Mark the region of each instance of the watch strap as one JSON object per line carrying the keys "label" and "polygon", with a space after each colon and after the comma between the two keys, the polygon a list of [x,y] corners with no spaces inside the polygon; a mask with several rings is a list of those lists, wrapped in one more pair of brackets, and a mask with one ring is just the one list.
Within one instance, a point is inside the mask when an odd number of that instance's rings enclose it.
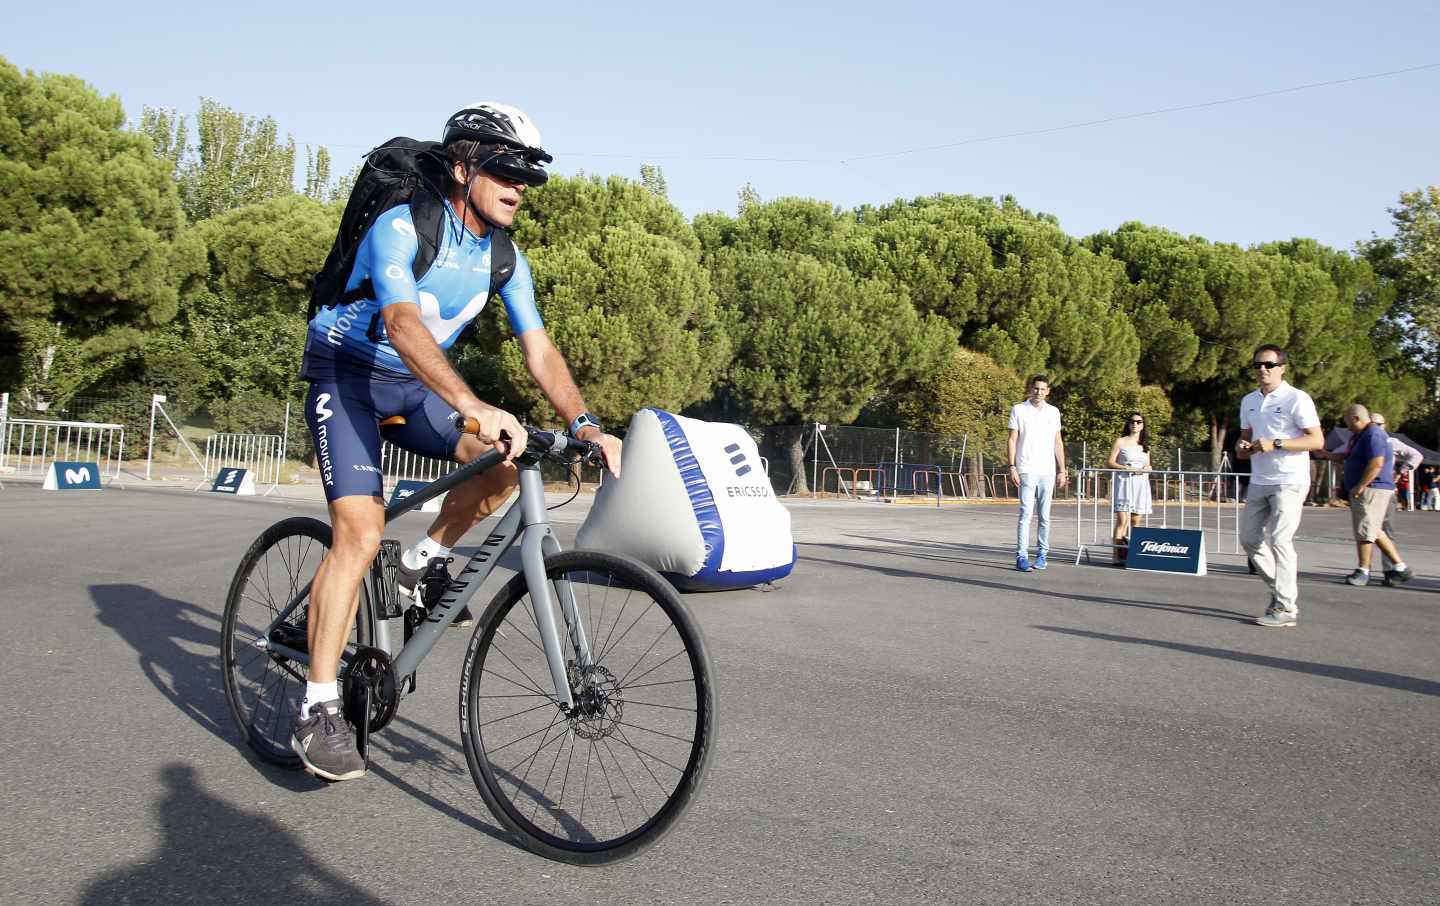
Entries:
{"label": "watch strap", "polygon": [[592,414],[588,412],[583,412],[572,420],[569,426],[568,434],[573,437],[578,435],[578,431],[585,427],[590,426],[595,427],[603,433],[603,427],[597,418]]}

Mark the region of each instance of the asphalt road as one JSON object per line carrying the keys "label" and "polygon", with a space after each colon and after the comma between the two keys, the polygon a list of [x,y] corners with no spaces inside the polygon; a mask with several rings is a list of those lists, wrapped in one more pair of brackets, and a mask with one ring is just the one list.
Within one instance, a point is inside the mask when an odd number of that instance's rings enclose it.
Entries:
{"label": "asphalt road", "polygon": [[[1401,514],[1401,541],[1420,579],[1401,590],[1337,585],[1352,558],[1344,511],[1307,510],[1301,530],[1301,626],[1267,631],[1248,622],[1263,608],[1263,588],[1236,557],[1215,558],[1208,578],[1174,578],[1057,562],[1044,574],[1012,570],[1013,510],[800,502],[792,507],[802,562],[777,590],[690,596],[718,673],[720,740],[712,772],[693,809],[666,839],[637,859],[594,870],[549,863],[514,846],[484,808],[465,767],[454,714],[463,632],[436,647],[396,722],[375,740],[379,755],[365,780],[331,786],[259,764],[238,746],[222,693],[218,646],[223,595],[242,550],[268,524],[291,513],[323,514],[320,504],[150,490],[55,493],[11,481],[0,493],[0,581],[9,631],[0,666],[0,903],[548,903],[766,904],[771,903],[1440,903],[1440,513]],[[560,537],[568,542],[584,513],[584,500],[555,514]],[[425,524],[412,513],[392,533],[408,542]]]}

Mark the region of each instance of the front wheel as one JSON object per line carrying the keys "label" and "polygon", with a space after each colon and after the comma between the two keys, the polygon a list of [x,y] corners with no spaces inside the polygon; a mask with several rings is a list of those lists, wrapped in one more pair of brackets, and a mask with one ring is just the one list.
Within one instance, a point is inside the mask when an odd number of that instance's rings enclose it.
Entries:
{"label": "front wheel", "polygon": [[557,701],[525,574],[517,574],[487,607],[468,646],[460,690],[461,735],[472,776],[489,809],[529,850],[559,861],[588,866],[630,857],[657,840],[685,810],[700,785],[715,738],[715,707],[708,660],[699,631],[672,587],[653,570],[630,559],[598,552],[573,551],[548,557],[545,568],[553,601],[572,595],[592,655],[589,665],[581,664],[570,635],[562,641],[575,707],[568,710]]}

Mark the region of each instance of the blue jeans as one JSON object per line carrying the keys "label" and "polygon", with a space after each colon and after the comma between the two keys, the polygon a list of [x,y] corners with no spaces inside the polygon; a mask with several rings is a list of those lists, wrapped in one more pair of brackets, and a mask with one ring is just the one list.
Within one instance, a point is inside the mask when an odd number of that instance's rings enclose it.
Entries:
{"label": "blue jeans", "polygon": [[1048,554],[1048,543],[1051,502],[1055,480],[1055,475],[1022,474],[1019,489],[1020,512],[1017,530],[1017,557],[1026,555],[1029,537],[1029,522],[1038,509],[1038,523],[1037,539],[1039,556]]}

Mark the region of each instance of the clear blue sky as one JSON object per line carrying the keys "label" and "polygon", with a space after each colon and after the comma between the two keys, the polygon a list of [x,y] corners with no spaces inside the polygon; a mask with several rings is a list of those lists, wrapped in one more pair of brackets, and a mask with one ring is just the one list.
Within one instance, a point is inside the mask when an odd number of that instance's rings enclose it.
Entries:
{"label": "clear blue sky", "polygon": [[734,211],[738,188],[750,182],[764,198],[807,195],[846,207],[934,193],[1013,194],[1026,206],[1056,214],[1066,231],[1079,236],[1137,219],[1188,234],[1246,244],[1303,235],[1343,248],[1373,233],[1392,233],[1388,213],[1399,193],[1440,179],[1440,68],[1083,128],[975,142],[943,150],[858,161],[853,158],[1060,126],[1440,62],[1440,4],[1325,2],[1166,4],[781,2],[677,3],[347,3],[316,12],[309,4],[259,1],[224,10],[143,2],[16,4],[6,13],[0,54],[23,69],[80,75],[104,93],[119,95],[133,119],[145,104],[193,113],[203,95],[251,115],[270,115],[301,144],[328,145],[344,165],[394,133],[435,138],[448,113],[470,101],[490,98],[522,106],[540,126],[558,172],[636,175],[643,161],[661,165],[673,200],[689,217],[706,210]]}

